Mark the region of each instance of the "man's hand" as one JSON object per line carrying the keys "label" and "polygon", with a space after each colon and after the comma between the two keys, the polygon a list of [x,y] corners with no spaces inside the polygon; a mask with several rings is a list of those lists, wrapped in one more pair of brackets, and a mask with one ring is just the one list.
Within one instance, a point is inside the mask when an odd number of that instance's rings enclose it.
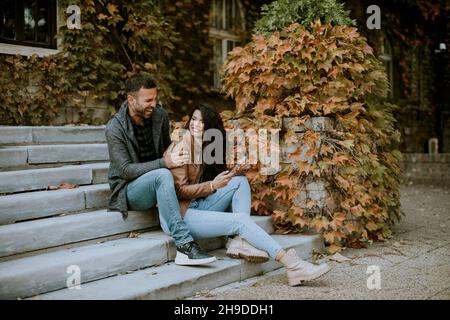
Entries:
{"label": "man's hand", "polygon": [[212,184],[215,190],[226,186],[233,176],[233,174],[228,171],[224,171],[216,176],[212,182]]}
{"label": "man's hand", "polygon": [[184,150],[179,151],[175,150],[174,151],[173,147],[171,151],[167,150],[164,155],[164,160],[166,165],[168,169],[176,168],[189,163],[190,161],[190,156],[188,152]]}

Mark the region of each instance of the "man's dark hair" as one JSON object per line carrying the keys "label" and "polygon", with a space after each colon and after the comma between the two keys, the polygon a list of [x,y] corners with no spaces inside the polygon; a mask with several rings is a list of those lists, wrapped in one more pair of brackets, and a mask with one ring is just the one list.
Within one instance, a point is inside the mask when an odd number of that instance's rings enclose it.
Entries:
{"label": "man's dark hair", "polygon": [[141,88],[148,89],[156,88],[157,86],[153,78],[146,74],[135,74],[130,77],[130,78],[126,80],[125,85],[125,89],[127,94],[135,93],[136,92],[140,90]]}

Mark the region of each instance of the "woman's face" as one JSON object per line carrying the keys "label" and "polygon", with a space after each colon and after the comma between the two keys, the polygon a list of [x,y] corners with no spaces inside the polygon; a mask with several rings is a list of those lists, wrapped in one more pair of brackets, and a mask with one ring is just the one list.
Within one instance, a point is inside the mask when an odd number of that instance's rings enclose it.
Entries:
{"label": "woman's face", "polygon": [[199,109],[195,110],[192,117],[190,121],[189,128],[191,135],[196,136],[201,136],[203,135],[204,125],[202,115]]}

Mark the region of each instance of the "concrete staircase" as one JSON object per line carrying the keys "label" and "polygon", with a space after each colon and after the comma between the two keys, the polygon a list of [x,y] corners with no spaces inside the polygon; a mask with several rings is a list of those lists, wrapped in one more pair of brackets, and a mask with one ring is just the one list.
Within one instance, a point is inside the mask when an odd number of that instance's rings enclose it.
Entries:
{"label": "concrete staircase", "polygon": [[[172,264],[176,253],[173,239],[161,232],[156,209],[145,212],[130,212],[127,220],[122,220],[121,213],[105,211],[110,190],[107,182],[108,156],[103,127],[0,127],[0,299],[173,299],[187,297],[198,291],[211,289],[282,267],[279,263],[272,261],[262,264],[251,264],[244,261],[227,258],[224,253],[225,237],[200,241],[200,245],[217,256],[219,260],[207,266],[195,267],[183,267]],[[321,251],[323,247],[322,239],[316,235],[295,235],[285,236],[273,235],[275,239],[286,248],[294,247],[305,260],[310,257],[313,251]],[[68,287],[68,280],[72,275],[72,266],[80,269],[81,289]],[[254,220],[270,234],[274,231],[270,217],[253,216]],[[77,189],[47,190],[49,186],[57,186],[63,183],[79,184]]]}

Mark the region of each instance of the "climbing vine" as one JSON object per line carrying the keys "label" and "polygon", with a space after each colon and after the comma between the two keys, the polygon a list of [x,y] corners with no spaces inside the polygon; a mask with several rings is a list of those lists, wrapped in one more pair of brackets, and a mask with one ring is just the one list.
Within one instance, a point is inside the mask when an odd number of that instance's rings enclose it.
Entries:
{"label": "climbing vine", "polygon": [[[306,28],[296,22],[268,35],[255,34],[250,43],[233,51],[223,69],[224,89],[228,95],[236,101],[237,111],[233,114],[227,113],[229,127],[234,127],[237,118],[240,128],[282,128],[283,117],[294,117],[293,123],[283,135],[282,139],[290,149],[279,173],[272,176],[261,176],[257,165],[248,173],[253,193],[252,209],[261,214],[271,214],[280,232],[313,230],[323,234],[330,252],[338,251],[347,246],[359,247],[370,241],[387,239],[391,236],[390,226],[401,217],[399,198],[399,153],[395,148],[400,136],[394,127],[395,120],[392,114],[395,106],[386,101],[388,85],[383,65],[373,54],[373,50],[354,27],[322,23],[318,20]],[[319,208],[318,202],[313,199],[304,199],[305,206],[297,203],[306,182],[318,180],[327,181],[325,207]],[[325,138],[310,128],[301,135],[296,134],[293,127],[305,124],[315,117],[325,117],[335,124]],[[307,145],[306,156],[313,161],[301,158]]]}
{"label": "climbing vine", "polygon": [[[71,108],[79,115],[78,119],[79,123],[92,124],[104,123],[106,119],[96,118],[92,114],[99,104],[106,104],[112,115],[125,98],[124,80],[135,72],[145,72],[155,77],[160,89],[160,97],[166,109],[175,117],[186,112],[196,97],[208,95],[211,84],[211,71],[210,64],[212,49],[209,41],[210,9],[211,2],[204,0],[181,0],[177,1],[159,0],[61,0],[59,3],[62,22],[67,18],[63,9],[70,5],[78,5],[81,10],[81,29],[69,29],[63,24],[59,27],[57,36],[61,44],[61,53],[47,57],[22,57],[0,56],[1,86],[0,98],[3,102],[0,108],[0,124],[51,124],[63,109]],[[249,14],[249,23],[251,27],[254,13],[252,1],[244,0],[244,5]]]}

